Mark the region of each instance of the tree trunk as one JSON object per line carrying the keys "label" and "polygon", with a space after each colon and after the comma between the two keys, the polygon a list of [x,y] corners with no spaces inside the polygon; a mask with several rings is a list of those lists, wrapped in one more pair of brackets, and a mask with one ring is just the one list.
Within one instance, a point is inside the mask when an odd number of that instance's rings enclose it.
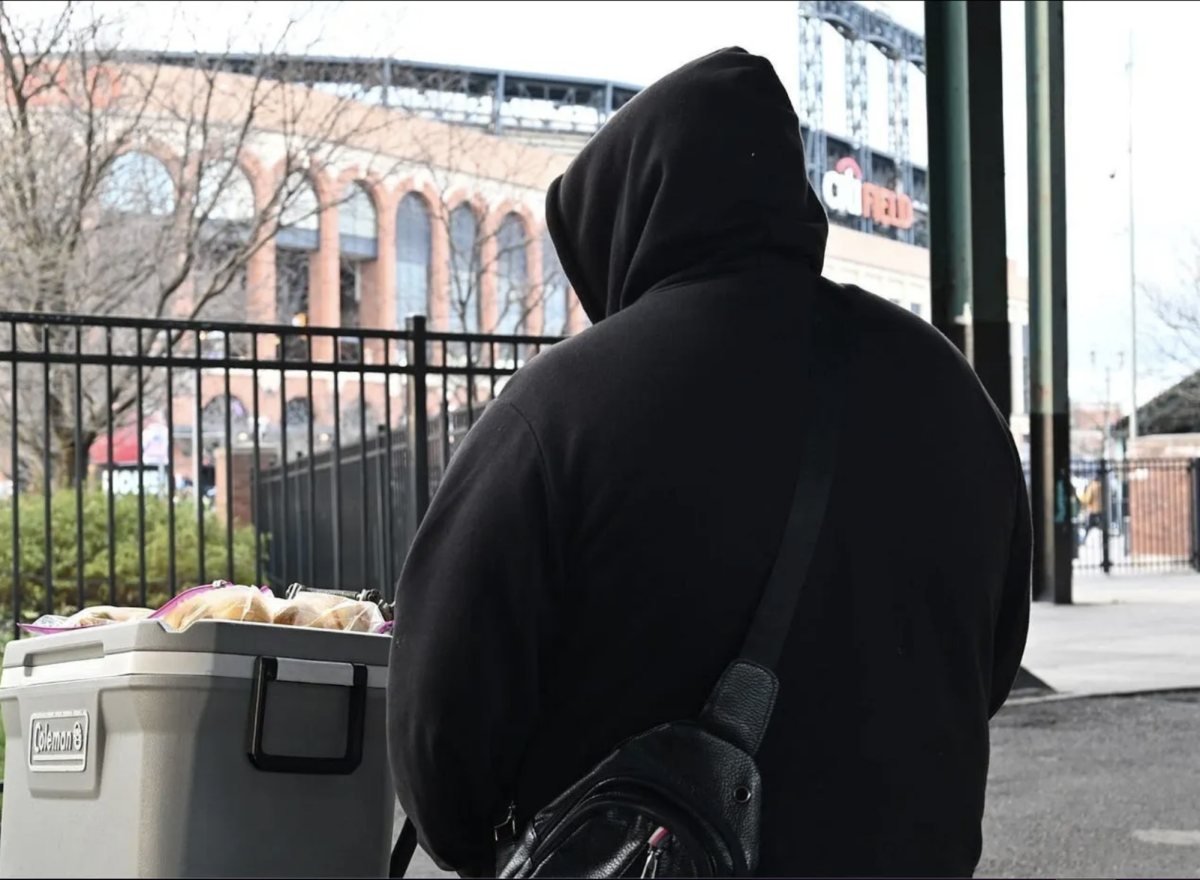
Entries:
{"label": "tree trunk", "polygon": [[53,488],[60,489],[82,488],[86,485],[87,475],[88,453],[95,438],[94,432],[84,432],[81,437],[81,447],[76,447],[74,434],[67,438],[59,438],[56,454],[52,456],[53,475],[51,475]]}

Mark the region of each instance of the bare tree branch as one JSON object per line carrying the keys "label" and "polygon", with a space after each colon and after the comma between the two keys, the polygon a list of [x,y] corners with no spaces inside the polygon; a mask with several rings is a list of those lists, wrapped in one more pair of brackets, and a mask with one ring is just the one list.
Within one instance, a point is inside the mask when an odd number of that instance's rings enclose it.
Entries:
{"label": "bare tree branch", "polygon": [[[379,150],[396,115],[378,112],[361,101],[365,87],[332,92],[315,88],[289,67],[285,50],[296,51],[297,15],[261,43],[248,72],[231,73],[232,35],[223,52],[194,50],[166,66],[121,46],[114,23],[71,1],[45,22],[19,22],[0,1],[0,224],[0,292],[5,309],[44,313],[245,320],[250,295],[274,301],[277,291],[248,291],[248,270],[257,255],[288,226],[313,225],[332,199],[317,199],[308,176],[312,170],[354,163],[363,177],[392,175],[396,161]],[[16,413],[12,401],[13,368],[0,382],[0,421],[17,423],[28,470],[41,471],[48,452],[55,483],[77,480],[86,449],[111,420],[122,421],[140,398],[147,409],[163,406],[171,395],[158,371],[115,366],[111,394],[104,378],[57,363],[36,379],[25,369],[17,382]],[[71,329],[25,330],[7,342],[17,349],[65,352],[99,344],[151,356],[195,345],[181,334],[113,333],[111,339],[77,339]],[[251,182],[244,166],[256,155],[276,163]]]}
{"label": "bare tree branch", "polygon": [[[447,329],[491,333],[531,332],[531,318],[540,314],[548,291],[566,293],[556,259],[542,259],[542,266],[534,266],[531,257],[543,249],[534,247],[533,237],[541,234],[540,223],[527,224],[518,207],[539,203],[547,183],[566,165],[564,157],[511,141],[500,141],[470,123],[474,118],[461,83],[451,81],[422,83],[420,110],[413,101],[407,110],[454,120],[459,124],[413,126],[412,159],[422,170],[435,203],[429,208],[449,246],[449,313]],[[498,217],[492,213],[507,204],[512,211]],[[544,328],[539,321],[536,328],[554,334],[564,328]],[[494,279],[494,290],[484,291],[486,279]]]}

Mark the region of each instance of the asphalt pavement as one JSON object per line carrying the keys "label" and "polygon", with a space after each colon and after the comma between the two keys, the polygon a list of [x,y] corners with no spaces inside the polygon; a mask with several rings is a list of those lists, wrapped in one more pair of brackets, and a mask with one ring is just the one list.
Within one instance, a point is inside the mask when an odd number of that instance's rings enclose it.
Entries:
{"label": "asphalt pavement", "polygon": [[1001,710],[992,724],[992,760],[984,825],[984,850],[977,877],[1075,877],[1170,878],[1200,876],[1200,767],[1196,736],[1200,725],[1200,690],[1180,693],[1071,699],[1009,706]]}
{"label": "asphalt pavement", "polygon": [[[1179,878],[1200,876],[1200,764],[1196,739],[1200,724],[1200,690],[1183,693],[1067,699],[1005,707],[992,724],[992,756],[982,856],[977,878],[1098,878]],[[426,878],[453,877],[440,871],[419,851],[408,876]]]}
{"label": "asphalt pavement", "polygon": [[[1200,877],[1200,643],[1200,574],[1106,576],[1082,574],[1076,578],[1076,606],[1035,605],[1024,666],[1059,692],[1057,697],[1013,700],[993,720],[991,769],[984,829],[984,849],[977,877]],[[408,877],[449,877],[419,851]],[[1163,688],[1178,689],[1170,693],[1144,693]]]}

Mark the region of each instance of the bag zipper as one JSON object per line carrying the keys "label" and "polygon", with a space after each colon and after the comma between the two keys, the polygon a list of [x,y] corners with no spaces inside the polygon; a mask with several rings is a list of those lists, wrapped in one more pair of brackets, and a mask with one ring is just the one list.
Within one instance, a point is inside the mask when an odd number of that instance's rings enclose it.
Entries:
{"label": "bag zipper", "polygon": [[493,828],[494,842],[498,844],[508,843],[516,839],[517,834],[516,821],[516,806],[515,802],[510,802],[508,806],[506,815],[502,822]]}
{"label": "bag zipper", "polygon": [[648,854],[641,875],[642,880],[652,880],[656,877],[659,864],[665,844],[671,834],[666,827],[659,826],[650,837],[647,844]]}
{"label": "bag zipper", "polygon": [[[545,859],[545,851],[553,849],[560,839],[570,834],[589,813],[599,806],[611,806],[631,807],[636,810],[645,810],[630,803],[626,798],[610,795],[606,787],[580,799],[568,811],[581,814],[574,823],[560,823],[548,831],[546,835],[531,854],[535,874]],[[708,876],[714,876],[715,863],[711,854],[688,834],[666,832],[659,840],[654,861],[656,866],[662,854],[662,848],[671,836],[690,839],[692,847],[704,854],[708,863]],[[668,812],[674,814],[677,810],[664,803],[665,809],[654,809],[647,811],[653,815]],[[659,826],[655,833],[651,835],[651,839],[659,835],[659,831],[666,831],[665,826]],[[609,782],[629,784],[632,780],[616,779]],[[643,785],[639,786],[656,795],[662,796],[658,792]],[[670,819],[665,815],[655,815],[659,820]]]}

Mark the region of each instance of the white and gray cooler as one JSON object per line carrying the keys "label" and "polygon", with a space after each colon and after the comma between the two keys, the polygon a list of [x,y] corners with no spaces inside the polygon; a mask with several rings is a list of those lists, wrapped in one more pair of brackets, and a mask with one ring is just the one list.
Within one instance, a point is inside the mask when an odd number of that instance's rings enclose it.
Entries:
{"label": "white and gray cooler", "polygon": [[385,636],[224,621],[203,621],[178,634],[151,619],[19,640],[7,645],[0,682],[0,704],[7,741],[0,843],[0,877],[385,877],[395,804],[386,760],[384,691],[390,639]]}

